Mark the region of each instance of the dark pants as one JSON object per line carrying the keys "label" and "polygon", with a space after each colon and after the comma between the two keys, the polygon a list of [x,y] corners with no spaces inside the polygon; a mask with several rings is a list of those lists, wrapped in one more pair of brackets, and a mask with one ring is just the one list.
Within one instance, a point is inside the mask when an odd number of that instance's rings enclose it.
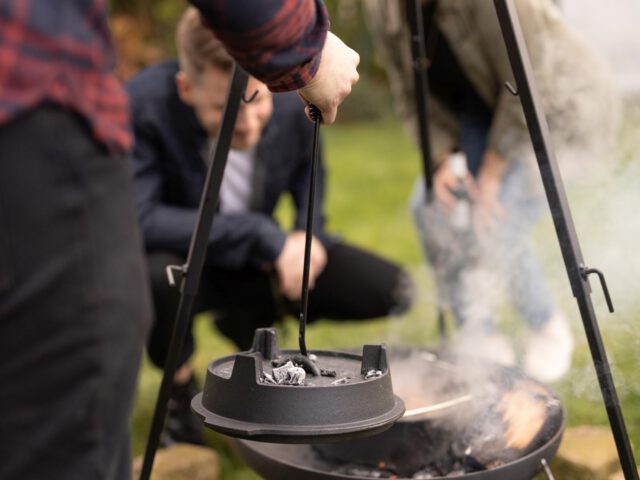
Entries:
{"label": "dark pants", "polygon": [[[309,321],[321,318],[340,320],[370,319],[404,312],[411,303],[411,282],[407,274],[394,264],[363,250],[344,244],[335,244],[327,250],[327,266],[318,278],[309,298]],[[214,310],[218,329],[242,350],[249,349],[256,328],[267,327],[286,314],[300,315],[300,302],[285,301],[277,292],[277,285],[273,276],[254,269],[232,271],[209,267],[205,267],[193,313]],[[148,352],[154,364],[160,367],[164,366],[174,323],[179,296],[178,288],[168,287],[165,271],[166,265],[185,263],[183,258],[167,252],[153,252],[148,255],[156,319],[148,345]],[[185,363],[194,351],[194,340],[190,330],[180,359]]]}
{"label": "dark pants", "polygon": [[41,107],[0,128],[0,479],[119,480],[130,478],[129,420],[141,354],[150,316],[148,285],[133,202],[129,163],[106,152],[91,136],[85,124],[74,115],[54,107]]}

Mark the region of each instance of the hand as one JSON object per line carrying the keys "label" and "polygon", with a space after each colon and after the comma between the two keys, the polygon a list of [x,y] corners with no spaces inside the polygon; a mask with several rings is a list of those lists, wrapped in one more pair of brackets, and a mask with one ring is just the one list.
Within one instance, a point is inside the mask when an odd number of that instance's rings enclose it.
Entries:
{"label": "hand", "polygon": [[[291,300],[297,300],[301,299],[302,287],[305,241],[305,232],[301,231],[290,232],[285,241],[284,247],[275,262],[275,266],[280,282],[280,288],[283,295]],[[325,248],[318,239],[314,236],[312,240],[310,260],[309,281],[309,288],[312,289],[315,285],[315,281],[326,265],[327,257]]]}
{"label": "hand", "polygon": [[[351,91],[353,85],[360,79],[356,68],[359,64],[360,58],[358,54],[346,45],[336,36],[329,31],[321,55],[320,65],[317,72],[313,79],[304,87],[298,90],[298,94],[307,105],[312,104],[318,107],[322,115],[322,121],[326,124],[331,124],[335,121],[338,107]],[[309,106],[305,110],[309,119]]]}
{"label": "hand", "polygon": [[477,194],[474,199],[475,201],[473,209],[473,222],[475,232],[480,235],[490,233],[495,229],[497,222],[505,217],[505,211],[499,200],[499,195],[502,185],[502,178],[506,169],[506,161],[494,152],[488,151],[484,155],[482,166],[478,176],[477,185]]}
{"label": "hand", "polygon": [[[450,213],[453,209],[458,201],[453,192],[459,188],[460,179],[454,174],[449,166],[449,157],[447,157],[436,171],[433,178],[433,185],[435,196],[444,209],[446,213]],[[462,180],[465,188],[469,196],[474,199],[477,194],[477,188],[471,173],[467,172]]]}

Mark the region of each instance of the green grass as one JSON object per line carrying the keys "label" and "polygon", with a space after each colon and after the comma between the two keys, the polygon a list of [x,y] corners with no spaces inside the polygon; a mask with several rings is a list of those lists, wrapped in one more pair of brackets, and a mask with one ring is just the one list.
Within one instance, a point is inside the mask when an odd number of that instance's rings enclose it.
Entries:
{"label": "green grass", "polygon": [[[392,321],[382,320],[362,323],[321,321],[309,326],[307,343],[315,348],[340,348],[353,347],[368,342],[381,342],[429,346],[435,344],[435,321],[434,291],[430,273],[425,265],[407,210],[408,198],[420,168],[418,153],[397,121],[390,120],[381,123],[340,125],[324,129],[326,153],[329,171],[327,206],[330,231],[344,236],[348,241],[380,253],[406,266],[413,274],[420,292],[415,308],[406,316]],[[566,406],[569,425],[588,424],[606,425],[607,421],[576,306],[571,294],[550,219],[546,219],[535,231],[535,244],[543,260],[560,307],[570,318],[578,343],[571,374],[562,382],[555,386]],[[627,304],[611,321],[603,322],[603,337],[614,366],[614,372],[629,432],[635,445],[640,445],[640,339],[637,316],[640,311],[640,302]],[[143,450],[160,379],[160,374],[145,363],[141,375],[133,421],[134,452],[139,455]],[[215,332],[207,315],[201,315],[196,322],[198,345],[195,361],[196,371],[202,380],[207,365],[212,359],[231,353],[233,347]],[[259,478],[231,453],[221,436],[207,432],[209,442],[220,454],[223,469],[221,478],[228,480],[249,480]],[[582,200],[589,196],[589,186],[571,192],[572,206],[577,213],[576,222],[578,227],[588,222],[590,212],[581,210]],[[297,335],[293,318],[278,327],[280,336],[286,346],[295,347]],[[291,223],[291,204],[286,198],[279,207],[278,217],[285,226]],[[607,317],[599,288],[593,282],[595,307],[599,318]],[[626,136],[631,138],[640,125],[640,115],[635,114],[625,128]],[[518,333],[519,325],[512,320],[506,322],[508,330]],[[630,158],[626,149],[619,160],[625,163],[639,160]]]}

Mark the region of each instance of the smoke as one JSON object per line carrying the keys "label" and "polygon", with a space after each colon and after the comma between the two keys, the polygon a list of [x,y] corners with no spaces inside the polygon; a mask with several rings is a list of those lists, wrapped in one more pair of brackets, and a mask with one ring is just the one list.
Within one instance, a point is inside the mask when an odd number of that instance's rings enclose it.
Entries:
{"label": "smoke", "polygon": [[[596,276],[589,277],[593,291],[591,295],[618,392],[621,397],[640,394],[640,389],[635,372],[640,371],[640,324],[637,317],[640,311],[640,257],[638,250],[640,235],[640,144],[640,105],[636,104],[627,108],[618,146],[613,154],[601,158],[597,176],[586,174],[570,189],[570,200],[586,266],[600,269],[605,275],[615,310],[613,314],[608,312],[601,286]],[[601,396],[595,379],[594,368],[588,355],[584,330],[571,294],[567,290],[563,307],[571,315],[578,342],[583,351],[566,382],[572,395],[594,401],[600,400]],[[566,274],[560,270],[562,263],[558,262],[552,272],[555,285],[568,284]]]}
{"label": "smoke", "polygon": [[[640,279],[637,275],[640,271],[640,255],[638,255],[638,246],[640,238],[640,213],[638,209],[640,205],[640,150],[633,151],[622,148],[623,156],[622,160],[602,159],[610,165],[609,174],[604,174],[599,181],[585,185],[576,193],[575,223],[583,245],[583,254],[588,265],[599,268],[605,273],[614,303],[621,313],[639,305]],[[603,297],[598,283],[595,279],[591,282],[596,297]],[[634,148],[640,148],[639,143]]]}
{"label": "smoke", "polygon": [[637,25],[640,20],[640,4],[634,0],[618,0],[612,4],[595,0],[560,0],[563,13],[569,24],[579,31],[596,47],[602,52],[612,66],[621,87],[638,91],[640,87],[640,37],[637,32]]}
{"label": "smoke", "polygon": [[[443,353],[435,354],[427,351],[391,350],[394,390],[405,402],[409,422],[419,421],[403,431],[407,435],[419,428],[425,428],[432,434],[423,438],[425,442],[435,441],[435,444],[425,444],[426,451],[445,453],[467,465],[461,472],[474,471],[478,464],[491,468],[519,457],[530,448],[537,448],[538,443],[533,444],[535,437],[544,443],[556,432],[559,425],[560,406],[558,401],[548,389],[527,379],[516,369],[503,368],[471,358]],[[441,465],[447,464],[440,457]]]}
{"label": "smoke", "polygon": [[[638,378],[630,378],[630,372],[640,372],[640,356],[633,352],[640,351],[640,324],[635,316],[640,312],[640,255],[638,248],[640,237],[640,138],[640,106],[627,106],[617,147],[598,157],[597,162],[586,163],[579,176],[571,178],[567,185],[569,202],[586,266],[599,269],[605,274],[616,312],[609,314],[597,276],[591,276],[592,298],[620,396],[640,393]],[[467,292],[457,300],[473,328],[458,329],[459,353],[492,354],[493,345],[484,345],[476,340],[492,313],[497,314],[499,327],[507,333],[517,354],[522,355],[526,346],[528,330],[511,304],[513,298],[524,298],[512,281],[500,273],[500,262],[520,254],[516,249],[502,249],[496,252],[495,261],[482,263],[496,268],[469,268],[469,258],[476,254],[463,245],[457,245],[446,233],[431,239],[437,248],[425,246],[431,263],[446,262],[463,265],[457,272],[460,277],[458,284],[470,286],[455,292],[447,291],[442,272],[423,266],[414,274],[418,278],[417,313],[412,340],[420,337],[426,344],[433,344],[436,305],[451,307],[451,297]],[[586,338],[575,300],[572,294],[557,238],[545,200],[542,204],[547,211],[533,232],[532,247],[541,262],[555,308],[568,319],[578,347],[571,371],[562,384],[574,396],[596,401],[601,398],[586,344]],[[430,217],[421,205],[418,212],[414,198],[414,214],[419,228],[447,232],[437,227],[439,220]],[[408,329],[405,322],[389,328],[391,344],[409,337],[399,329]],[[545,291],[535,291],[536,286],[524,285],[532,296],[545,296]],[[448,256],[434,258],[435,253]]]}

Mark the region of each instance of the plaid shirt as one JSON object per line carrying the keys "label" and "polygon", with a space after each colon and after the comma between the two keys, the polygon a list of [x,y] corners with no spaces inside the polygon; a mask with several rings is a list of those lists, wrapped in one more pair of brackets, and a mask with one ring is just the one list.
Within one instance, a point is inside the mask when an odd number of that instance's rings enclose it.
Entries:
{"label": "plaid shirt", "polygon": [[116,64],[107,23],[107,0],[0,0],[0,123],[6,123],[21,113],[47,101],[60,105],[76,112],[86,119],[95,137],[111,149],[117,151],[127,151],[132,145],[133,141],[129,126],[129,116],[126,96],[112,72]]}
{"label": "plaid shirt", "polygon": [[[95,138],[114,151],[125,152],[132,146],[127,98],[113,73],[115,58],[107,22],[107,0],[0,0],[0,125],[9,122],[21,113],[34,108],[44,102],[52,102],[76,112],[86,119]],[[192,0],[203,11],[208,21],[241,65],[275,91],[295,89],[304,85],[315,75],[328,26],[326,11],[320,0],[253,0]]]}
{"label": "plaid shirt", "polygon": [[189,0],[200,9],[204,17],[231,54],[248,72],[268,85],[271,91],[287,91],[296,89],[305,85],[313,78],[319,65],[321,51],[329,26],[327,12],[321,0],[259,0],[255,1],[239,0]]}

